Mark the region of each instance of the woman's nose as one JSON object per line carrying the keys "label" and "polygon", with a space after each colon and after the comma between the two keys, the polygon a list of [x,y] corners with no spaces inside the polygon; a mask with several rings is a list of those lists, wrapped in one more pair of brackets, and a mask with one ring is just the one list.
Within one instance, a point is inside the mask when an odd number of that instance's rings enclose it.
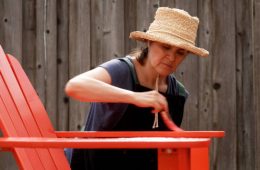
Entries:
{"label": "woman's nose", "polygon": [[169,60],[171,61],[175,61],[175,53],[169,53],[168,56]]}

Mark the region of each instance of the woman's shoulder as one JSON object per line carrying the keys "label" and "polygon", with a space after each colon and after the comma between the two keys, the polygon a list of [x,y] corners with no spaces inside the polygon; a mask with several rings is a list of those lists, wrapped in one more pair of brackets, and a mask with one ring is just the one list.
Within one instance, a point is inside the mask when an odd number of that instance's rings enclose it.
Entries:
{"label": "woman's shoulder", "polygon": [[120,59],[122,58],[115,58],[117,59],[112,59],[98,66],[103,68],[106,69],[109,73],[116,74],[128,74],[129,72],[129,70],[127,64]]}
{"label": "woman's shoulder", "polygon": [[128,68],[125,66],[127,66],[123,61],[122,63],[121,58],[114,58],[116,59],[112,59],[108,61],[107,61],[100,65],[99,66],[104,68],[119,69],[123,69]]}
{"label": "woman's shoulder", "polygon": [[131,85],[128,84],[132,84],[131,79],[131,73],[127,64],[119,58],[115,58],[117,59],[112,59],[98,66],[104,68],[109,74],[111,76],[112,84],[116,86],[129,89]]}

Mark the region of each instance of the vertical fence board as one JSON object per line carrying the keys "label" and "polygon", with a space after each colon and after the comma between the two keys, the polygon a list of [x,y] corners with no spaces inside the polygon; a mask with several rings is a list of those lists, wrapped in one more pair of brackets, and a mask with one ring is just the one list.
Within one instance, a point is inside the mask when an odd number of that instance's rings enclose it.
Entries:
{"label": "vertical fence board", "polygon": [[41,100],[46,107],[46,93],[45,95],[46,87],[45,82],[46,76],[45,78],[46,66],[45,60],[46,54],[46,46],[44,42],[45,30],[44,31],[45,28],[44,23],[45,25],[44,18],[44,14],[45,10],[46,0],[42,1],[43,0],[37,0],[36,3],[36,54],[35,63],[36,67],[35,78],[35,86],[34,86]]}
{"label": "vertical fence board", "polygon": [[124,38],[125,42],[123,43],[125,44],[124,48],[125,54],[126,54],[130,53],[132,49],[136,48],[136,41],[129,39],[129,36],[131,32],[136,31],[136,26],[137,14],[136,9],[137,11],[137,4],[136,0],[125,0],[124,3]]}
{"label": "vertical fence board", "polygon": [[[236,67],[235,50],[235,22],[234,1],[207,1],[207,3],[201,0],[200,5],[201,12],[200,16],[203,21],[204,17],[211,17],[208,21],[210,26],[208,32],[208,40],[204,40],[204,42],[209,44],[209,50],[211,53],[208,63],[200,63],[200,67],[201,71],[200,75],[201,79],[200,86],[200,94],[199,112],[209,112],[208,119],[199,118],[201,124],[206,124],[209,128],[225,130],[227,135],[223,140],[218,140],[218,143],[214,147],[214,152],[219,154],[213,157],[212,165],[214,169],[236,169],[236,108],[234,103],[236,102],[236,76],[235,71]],[[206,98],[202,94],[206,94],[210,97]],[[201,10],[206,8],[210,8],[207,10]],[[228,150],[224,148],[229,148]]]}
{"label": "vertical fence board", "polygon": [[[206,47],[210,52],[210,56],[208,60],[200,61],[200,101],[199,99],[200,126],[204,129],[222,129],[226,131],[227,135],[223,140],[217,140],[213,146],[213,155],[211,155],[212,169],[236,169],[236,107],[235,109],[236,95],[235,91],[236,83],[235,70],[236,66],[235,51],[235,20],[233,7],[234,5],[234,1],[225,2],[221,1],[217,3],[210,1],[200,1],[199,5],[200,17],[202,21],[203,28],[200,37],[200,45]],[[230,148],[227,150],[223,148]]]}
{"label": "vertical fence board", "polygon": [[[90,69],[90,11],[90,0],[78,1],[70,0],[69,3],[70,4],[69,9],[69,15],[70,13],[69,20],[69,74],[70,78],[78,74],[86,71]],[[84,103],[80,103],[79,101],[75,101],[72,99],[70,99],[69,110],[69,130],[80,130],[85,120],[86,112],[88,105]]]}
{"label": "vertical fence board", "polygon": [[[190,94],[186,103],[184,116],[183,125],[184,129],[189,129],[198,130],[199,128],[198,123],[198,99],[199,93],[198,89],[199,79],[198,60],[201,59],[197,56],[190,54],[184,61],[180,66],[175,74],[178,80],[184,84],[186,88],[190,93]],[[188,12],[189,12],[189,14],[193,16],[197,16],[197,2],[196,0],[189,2],[191,1],[183,1],[179,0],[175,2],[175,7],[182,9]],[[200,24],[199,27],[200,29]]]}
{"label": "vertical fence board", "polygon": [[216,29],[214,24],[215,24],[213,20],[216,14],[212,10],[211,8],[213,4],[210,0],[206,0],[208,1],[198,1],[198,16],[200,19],[200,25],[198,41],[198,45],[208,50],[209,52],[209,56],[208,58],[199,60],[199,90],[198,88],[199,94],[198,92],[199,98],[199,103],[198,107],[199,111],[198,119],[200,123],[199,124],[199,128],[202,129],[208,129],[212,128],[211,124],[212,116],[212,67],[212,61],[215,56],[215,54],[213,54],[213,43],[215,43],[215,36]]}
{"label": "vertical fence board", "polygon": [[159,6],[163,7],[167,7],[174,8],[175,6],[175,0],[159,0]]}
{"label": "vertical fence board", "polygon": [[253,92],[254,104],[254,111],[256,123],[255,128],[256,128],[255,135],[256,140],[255,141],[255,168],[256,170],[260,169],[260,67],[260,33],[259,29],[260,23],[260,0],[256,0],[254,1],[254,5],[253,26],[253,38],[254,43],[253,68],[253,86],[254,94]]}
{"label": "vertical fence board", "polygon": [[35,64],[36,52],[35,48],[36,44],[36,8],[35,10],[36,2],[33,0],[24,0],[23,3],[23,32],[22,38],[23,36],[22,55],[22,65],[32,84],[35,85],[35,74],[36,68]]}
{"label": "vertical fence board", "polygon": [[[136,1],[137,5],[137,14],[136,27],[136,31],[142,31],[146,32],[148,29],[150,24],[154,19],[155,12],[159,6],[159,1],[157,0],[138,0]],[[137,46],[147,46],[143,43],[137,42]]]}
{"label": "vertical fence board", "polygon": [[37,29],[36,36],[36,40],[37,44],[36,49],[36,65],[37,69],[36,73],[35,86],[38,93],[46,108],[54,127],[56,127],[56,122],[57,100],[57,92],[56,94],[57,88],[57,65],[56,63],[57,59],[57,55],[56,51],[57,47],[57,43],[56,36],[57,38],[56,17],[56,1],[51,1],[47,0],[41,1],[38,0],[36,3],[37,14],[36,15],[36,24]]}
{"label": "vertical fence board", "polygon": [[124,1],[117,0],[97,1],[93,0],[91,4],[92,5],[91,16],[91,22],[92,20],[91,29],[91,48],[92,50],[91,55],[91,59],[92,67],[95,67],[100,64],[112,58],[118,57],[122,57],[124,53],[124,10],[123,12],[124,6]]}
{"label": "vertical fence board", "polygon": [[99,0],[91,0],[91,35],[91,68],[93,68],[102,63],[103,51],[102,52],[104,43],[102,43],[103,33],[103,28],[104,14],[103,3]]}
{"label": "vertical fence board", "polygon": [[46,44],[45,49],[46,47],[45,55],[46,68],[45,77],[46,97],[45,101],[46,105],[45,106],[51,120],[54,127],[55,128],[57,128],[57,75],[57,13],[56,8],[57,10],[57,4],[56,0],[47,0],[46,3],[44,15],[45,21],[45,31],[44,29],[45,40],[44,40]]}
{"label": "vertical fence board", "polygon": [[69,42],[67,41],[69,38],[69,9],[68,11],[69,5],[68,0],[58,0],[57,3],[57,15],[58,20],[57,31],[57,54],[58,74],[57,72],[58,77],[57,94],[58,92],[57,101],[57,108],[58,106],[57,115],[57,128],[60,130],[65,130],[69,129],[69,107],[68,103],[69,99],[68,98],[65,94],[64,91],[64,87],[69,77],[69,69],[68,65],[69,65],[68,61],[69,53]]}
{"label": "vertical fence board", "polygon": [[[209,52],[209,58],[199,59],[199,72],[198,95],[198,115],[197,119],[199,122],[199,129],[204,129],[204,130],[213,128],[212,123],[213,116],[212,113],[213,102],[212,101],[212,61],[214,56],[212,48],[214,41],[214,35],[216,31],[214,28],[213,18],[215,14],[211,10],[212,4],[210,0],[202,1],[198,1],[198,16],[200,19],[200,28],[198,34],[198,45],[208,50]],[[223,162],[218,162],[218,155],[224,153],[218,153],[217,155],[218,149],[218,145],[214,139],[210,149],[211,156],[210,154],[210,159],[211,165],[210,169],[216,169],[215,164]]]}
{"label": "vertical fence board", "polygon": [[[224,1],[214,4],[216,11],[217,16],[215,22],[217,30],[215,36],[217,42],[212,46],[213,58],[212,72],[213,98],[213,108],[212,112],[213,118],[211,125],[213,125],[213,129],[221,129],[225,130],[227,134],[224,139],[218,141],[219,144],[218,151],[215,151],[220,153],[217,158],[213,165],[219,170],[228,169],[237,169],[236,149],[237,151],[236,141],[237,133],[236,111],[236,107],[234,103],[236,103],[236,66],[235,62],[236,58],[235,43],[235,14],[234,10],[235,2],[234,0]],[[224,148],[224,147],[230,148],[228,150]]]}
{"label": "vertical fence board", "polygon": [[150,24],[154,19],[155,12],[159,6],[159,4],[158,0],[137,0],[137,30],[140,31],[147,31]]}
{"label": "vertical fence board", "polygon": [[[254,102],[252,97],[253,95],[253,49],[252,32],[253,28],[252,19],[252,1],[236,1],[236,55],[237,59],[236,64],[236,75],[237,81],[236,88],[237,102],[236,100],[237,112],[237,142],[237,166],[239,170],[250,169],[254,169],[255,165],[255,127],[255,123],[254,108],[253,106]],[[247,9],[249,10],[242,10]]]}
{"label": "vertical fence board", "polygon": [[[0,2],[1,18],[1,23],[0,30],[2,35],[0,37],[0,43],[3,44],[3,48],[4,48],[6,53],[9,53],[15,56],[21,63],[22,59],[22,11],[23,3],[22,1],[12,0],[3,0]],[[12,5],[15,4],[17,5]]]}
{"label": "vertical fence board", "polygon": [[[124,5],[124,1],[120,0],[105,0],[107,1],[102,1],[104,6],[103,36],[103,40],[102,43],[104,43],[103,48],[103,52],[102,56],[103,62],[112,58],[118,57],[122,57],[124,54]],[[91,56],[94,57],[95,59],[95,56]]]}

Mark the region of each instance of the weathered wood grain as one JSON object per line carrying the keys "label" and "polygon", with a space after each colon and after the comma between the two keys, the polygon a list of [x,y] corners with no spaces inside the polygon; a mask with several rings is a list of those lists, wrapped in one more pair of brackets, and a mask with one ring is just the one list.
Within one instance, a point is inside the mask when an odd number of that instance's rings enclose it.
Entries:
{"label": "weathered wood grain", "polygon": [[35,85],[35,75],[36,69],[37,69],[35,64],[36,52],[36,47],[35,49],[36,43],[36,11],[35,7],[36,3],[34,0],[24,0],[23,3],[23,22],[22,35],[23,39],[22,48],[22,65],[32,84]]}
{"label": "weathered wood grain", "polygon": [[45,102],[45,106],[50,118],[52,123],[55,128],[57,128],[57,87],[58,83],[57,82],[58,78],[57,73],[57,10],[57,1],[55,0],[48,0],[45,2],[44,13],[44,35],[43,33],[44,39],[44,51],[46,67],[45,74],[45,84],[46,92],[45,90],[46,95]]}
{"label": "weathered wood grain", "polygon": [[[69,42],[69,79],[76,75],[86,71],[90,69],[91,58],[90,53],[90,23],[90,0],[86,0],[78,1],[70,0],[69,3]],[[69,130],[80,130],[84,124],[88,106],[84,103],[80,103],[79,101],[75,101],[72,99],[70,99],[69,108]]]}
{"label": "weathered wood grain", "polygon": [[260,144],[259,146],[260,140],[260,33],[259,29],[260,23],[260,0],[255,0],[253,3],[253,42],[254,46],[253,61],[253,91],[254,89],[253,95],[254,103],[253,101],[255,123],[257,123],[252,126],[255,126],[255,135],[254,133],[255,139],[255,152],[249,154],[254,154],[254,156],[250,156],[255,158],[255,168],[253,169],[260,169]]}
{"label": "weathered wood grain", "polygon": [[[236,4],[236,97],[236,107],[237,122],[239,122],[237,126],[237,164],[238,169],[242,170],[245,169],[255,169],[255,126],[256,120],[254,116],[254,98],[252,97],[254,93],[253,90],[253,26],[253,14],[252,1],[237,1]],[[242,10],[246,8],[247,10]]]}
{"label": "weathered wood grain", "polygon": [[227,135],[223,140],[218,140],[213,149],[215,155],[212,155],[212,169],[237,169],[237,163],[236,157],[237,151],[237,134],[237,128],[236,105],[233,103],[236,103],[236,53],[235,46],[236,42],[235,35],[235,11],[234,9],[235,1],[199,1],[199,9],[200,13],[199,17],[203,20],[205,29],[202,33],[206,37],[200,37],[200,45],[207,48],[211,54],[208,60],[200,61],[200,88],[199,111],[200,115],[199,119],[201,128],[214,129],[221,129],[226,131]]}
{"label": "weathered wood grain", "polygon": [[64,90],[65,85],[69,78],[69,40],[68,42],[69,36],[69,1],[67,0],[58,0],[57,3],[57,84],[57,117],[57,128],[60,130],[65,130],[69,129],[69,100],[67,96],[65,95]]}
{"label": "weathered wood grain", "polygon": [[136,48],[136,41],[129,39],[129,36],[132,31],[136,31],[137,30],[136,26],[137,14],[137,4],[136,0],[127,0],[129,1],[124,1],[124,53],[126,54],[130,53],[132,49]]}
{"label": "weathered wood grain", "polygon": [[[137,6],[136,13],[137,11],[136,30],[132,30],[135,31],[141,31],[146,32],[148,29],[150,24],[154,19],[155,12],[159,6],[159,4],[158,0],[136,0]],[[141,42],[137,42],[137,46],[140,47],[146,46],[146,44]]]}
{"label": "weathered wood grain", "polygon": [[[184,129],[194,129],[198,130],[199,128],[199,119],[198,121],[199,115],[198,109],[199,91],[199,67],[198,69],[199,60],[204,60],[192,54],[189,54],[184,61],[180,66],[175,74],[178,80],[182,82],[190,93],[186,104],[185,109],[183,124]],[[175,7],[182,9],[188,12],[193,16],[197,16],[197,8],[193,8],[197,6],[197,2],[196,0],[189,2],[190,1],[185,1],[177,0],[179,1],[175,1]]]}
{"label": "weathered wood grain", "polygon": [[122,57],[124,54],[124,1],[116,0],[108,0],[106,1],[92,1],[91,20],[92,21],[91,28],[91,62],[93,68],[100,64],[110,59],[118,57]]}
{"label": "weathered wood grain", "polygon": [[44,105],[46,105],[46,87],[45,83],[46,83],[45,79],[46,67],[46,52],[47,54],[45,39],[45,19],[44,15],[47,1],[46,0],[42,1],[43,0],[37,0],[36,3],[35,7],[36,9],[36,43],[35,45],[36,51],[35,66],[36,64],[35,79],[35,86],[34,86],[40,98]]}
{"label": "weathered wood grain", "polygon": [[3,0],[1,1],[0,2],[0,10],[1,24],[0,29],[1,33],[0,40],[0,44],[2,44],[3,48],[5,48],[6,53],[9,53],[15,55],[20,62],[22,61],[22,26],[23,22],[22,21],[23,7],[23,3],[22,1],[12,0]]}

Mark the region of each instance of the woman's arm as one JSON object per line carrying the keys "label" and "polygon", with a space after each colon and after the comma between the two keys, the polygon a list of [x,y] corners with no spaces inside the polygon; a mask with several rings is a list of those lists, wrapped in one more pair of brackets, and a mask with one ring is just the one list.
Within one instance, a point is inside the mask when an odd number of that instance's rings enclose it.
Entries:
{"label": "woman's arm", "polygon": [[92,70],[81,74],[71,79],[66,85],[65,90],[68,95],[78,100],[88,102],[97,102],[120,103],[126,103],[133,104],[140,107],[152,107],[154,113],[160,113],[166,126],[171,130],[179,131],[181,130],[172,121],[169,115],[168,109],[168,105],[167,101],[164,96],[159,93],[155,90],[146,92],[135,92],[127,90],[111,85],[111,78],[109,74],[103,67],[98,67]]}
{"label": "woman's arm", "polygon": [[67,95],[81,101],[88,102],[111,102],[115,103],[119,102],[126,103],[132,103],[130,98],[133,96],[133,92],[120,88],[111,85],[111,78],[109,74],[105,69],[101,67],[97,67],[97,68],[81,74],[71,79],[66,85],[65,90],[67,94]]}
{"label": "woman's arm", "polygon": [[154,108],[155,113],[163,110],[168,112],[168,105],[166,100],[164,96],[159,93],[155,91],[141,92],[135,92],[127,90],[111,85],[111,78],[109,74],[105,69],[101,67],[97,67],[97,68],[81,74],[71,79],[66,85],[65,90],[68,96],[81,101],[88,102],[97,102],[120,103],[126,103],[133,104],[140,107],[150,107]]}

